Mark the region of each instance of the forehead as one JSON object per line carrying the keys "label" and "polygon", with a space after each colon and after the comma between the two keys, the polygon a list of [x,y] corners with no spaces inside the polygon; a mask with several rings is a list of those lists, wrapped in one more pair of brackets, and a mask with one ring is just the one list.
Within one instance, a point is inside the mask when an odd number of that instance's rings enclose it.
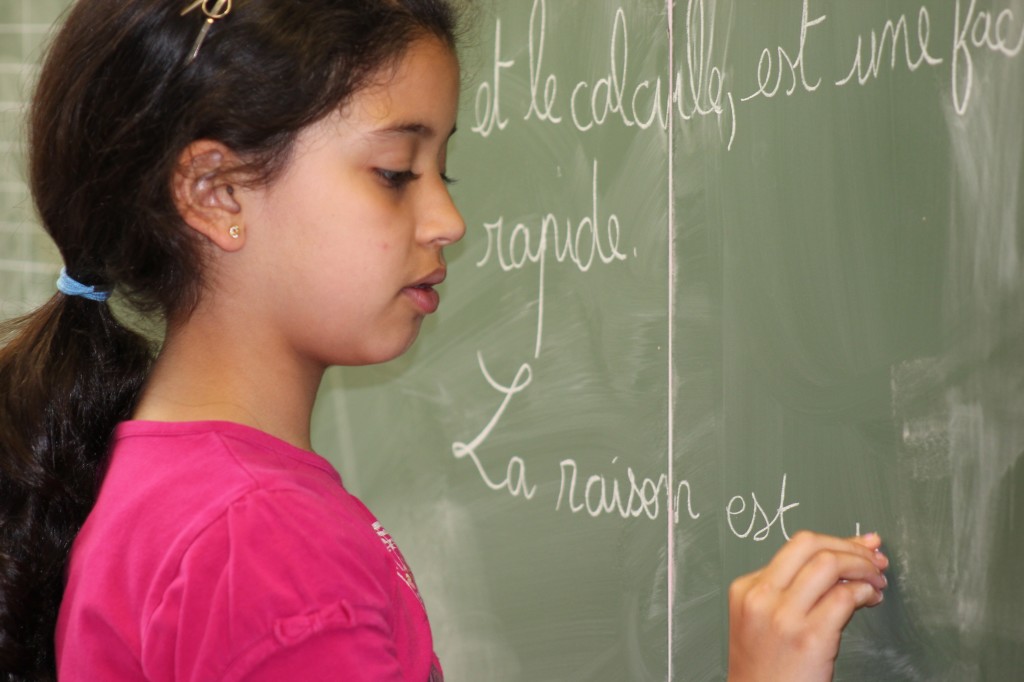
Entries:
{"label": "forehead", "polygon": [[342,122],[385,128],[392,127],[396,123],[410,128],[419,125],[448,133],[454,122],[458,106],[459,86],[459,65],[453,50],[439,39],[430,37],[414,41],[395,65],[383,70],[370,84],[356,93],[340,112]]}
{"label": "forehead", "polygon": [[293,149],[291,166],[311,154],[341,145],[348,153],[359,156],[395,146],[389,142],[412,140],[429,142],[423,149],[442,149],[455,126],[460,83],[458,61],[450,48],[439,40],[430,38],[414,41],[396,64],[386,69],[366,87],[356,92],[343,107],[300,132]]}

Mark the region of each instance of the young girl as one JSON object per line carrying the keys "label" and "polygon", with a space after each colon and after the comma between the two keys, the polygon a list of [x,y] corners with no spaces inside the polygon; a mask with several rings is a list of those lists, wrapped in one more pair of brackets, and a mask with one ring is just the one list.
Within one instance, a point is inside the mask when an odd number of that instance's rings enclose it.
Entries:
{"label": "young girl", "polygon": [[[446,276],[443,248],[462,238],[465,226],[446,188],[446,145],[455,128],[459,81],[453,11],[444,0],[89,0],[74,4],[42,70],[30,118],[31,187],[41,219],[66,263],[53,298],[34,314],[6,325],[0,364],[0,668],[8,679],[119,680],[441,680],[441,670],[413,576],[390,536],[310,446],[309,419],[318,385],[328,365],[384,362],[404,352],[440,301],[435,288]],[[880,602],[885,562],[876,536],[847,540],[801,533],[763,570],[735,582],[731,597],[730,680],[828,680],[843,628],[855,609]],[[128,307],[167,323],[160,353],[122,322]],[[107,298],[117,290],[118,315]]]}

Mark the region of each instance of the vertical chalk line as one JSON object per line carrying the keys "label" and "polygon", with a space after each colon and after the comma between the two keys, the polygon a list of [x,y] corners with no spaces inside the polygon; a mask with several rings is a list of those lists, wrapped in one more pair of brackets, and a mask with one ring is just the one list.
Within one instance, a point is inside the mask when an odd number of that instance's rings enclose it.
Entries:
{"label": "vertical chalk line", "polygon": [[674,39],[673,0],[666,0],[668,39],[668,90],[667,122],[668,162],[667,174],[668,190],[667,224],[668,248],[668,300],[667,357],[667,458],[667,575],[667,681],[673,682],[673,637],[675,570],[674,525],[675,512],[673,494],[674,482],[674,355],[675,287],[676,264],[675,260],[674,159],[674,122],[675,80],[673,76],[674,66]]}

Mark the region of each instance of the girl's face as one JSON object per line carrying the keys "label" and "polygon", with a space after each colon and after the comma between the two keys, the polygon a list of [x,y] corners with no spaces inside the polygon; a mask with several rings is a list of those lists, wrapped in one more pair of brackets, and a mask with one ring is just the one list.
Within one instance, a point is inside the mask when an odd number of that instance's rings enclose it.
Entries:
{"label": "girl's face", "polygon": [[445,172],[447,143],[455,128],[459,83],[458,63],[449,49],[436,39],[424,39],[413,43],[392,75],[389,71],[381,82],[356,94],[346,107],[299,133],[290,163],[278,179],[266,188],[240,191],[246,242],[238,255],[246,259],[243,287],[253,287],[251,329],[271,351],[284,351],[320,365],[373,363],[388,360],[404,352],[416,338],[423,317],[436,309],[439,299],[434,287],[444,279],[446,271],[442,248],[461,239],[466,227],[448,192]]}

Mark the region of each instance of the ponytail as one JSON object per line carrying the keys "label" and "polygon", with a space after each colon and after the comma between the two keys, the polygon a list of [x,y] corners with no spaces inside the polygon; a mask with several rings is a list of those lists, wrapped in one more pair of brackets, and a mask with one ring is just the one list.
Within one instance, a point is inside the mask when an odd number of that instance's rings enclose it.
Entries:
{"label": "ponytail", "polygon": [[150,363],[151,351],[145,339],[120,324],[107,304],[58,293],[34,313],[0,325],[0,463],[0,670],[3,681],[55,679],[53,632],[63,590],[65,568],[70,545],[94,503],[111,432],[118,421],[128,418]]}

